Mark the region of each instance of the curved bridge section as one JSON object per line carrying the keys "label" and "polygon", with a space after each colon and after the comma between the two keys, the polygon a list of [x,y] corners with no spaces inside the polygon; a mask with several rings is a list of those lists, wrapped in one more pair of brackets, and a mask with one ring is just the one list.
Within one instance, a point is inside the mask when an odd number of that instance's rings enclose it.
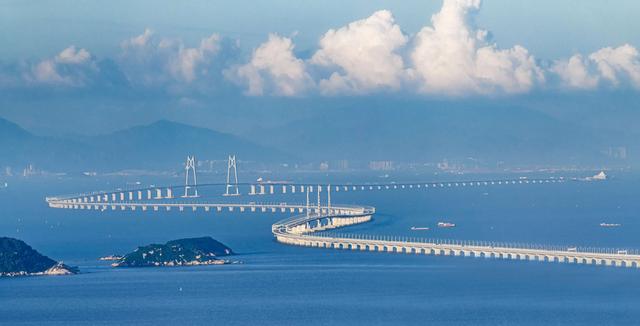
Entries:
{"label": "curved bridge section", "polygon": [[515,245],[500,243],[439,239],[433,239],[350,234],[335,234],[322,232],[328,230],[367,222],[372,219],[375,209],[371,207],[359,207],[355,208],[345,208],[339,212],[320,215],[302,215],[279,221],[272,226],[272,231],[278,242],[287,244],[310,247],[395,253],[469,257],[536,261],[640,268],[640,254],[636,251],[605,249],[587,249],[563,247],[549,247],[533,245]]}
{"label": "curved bridge section", "polygon": [[[332,233],[335,229],[371,221],[376,208],[367,206],[331,205],[331,193],[342,191],[390,190],[399,189],[431,189],[435,188],[495,186],[565,182],[565,179],[519,179],[511,180],[368,184],[321,185],[299,184],[235,184],[234,192],[227,191],[226,195],[239,196],[239,187],[245,188],[247,195],[256,196],[273,194],[304,193],[307,198],[306,204],[272,203],[220,203],[198,197],[197,188],[226,185],[219,184],[175,186],[153,187],[51,197],[45,198],[51,208],[74,209],[135,211],[184,210],[212,212],[216,211],[290,213],[296,215],[272,224],[272,232],[277,241],[285,244],[311,247],[396,253],[489,258],[583,264],[640,268],[640,252],[628,250],[600,249],[569,247],[550,247],[530,245],[467,241]],[[317,204],[310,205],[310,193],[317,193]],[[326,204],[321,204],[321,193],[326,193]]]}

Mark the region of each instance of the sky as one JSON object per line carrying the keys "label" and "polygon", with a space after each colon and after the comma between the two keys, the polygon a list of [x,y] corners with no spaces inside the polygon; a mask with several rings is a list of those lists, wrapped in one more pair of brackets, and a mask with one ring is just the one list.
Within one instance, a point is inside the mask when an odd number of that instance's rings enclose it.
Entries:
{"label": "sky", "polygon": [[[404,1],[178,1],[110,1],[108,6],[99,1],[30,1],[0,0],[0,115],[39,133],[71,134],[104,132],[169,116],[213,127],[221,124],[202,122],[239,107],[271,109],[300,106],[311,107],[314,100],[336,106],[358,99],[364,105],[379,98],[410,97],[456,103],[475,99],[529,103],[538,99],[545,103],[554,95],[571,98],[597,97],[600,102],[621,92],[630,97],[640,91],[640,22],[634,15],[640,11],[640,2],[629,0],[611,2],[566,0],[509,1],[487,0]],[[68,122],[67,115],[80,119]]]}

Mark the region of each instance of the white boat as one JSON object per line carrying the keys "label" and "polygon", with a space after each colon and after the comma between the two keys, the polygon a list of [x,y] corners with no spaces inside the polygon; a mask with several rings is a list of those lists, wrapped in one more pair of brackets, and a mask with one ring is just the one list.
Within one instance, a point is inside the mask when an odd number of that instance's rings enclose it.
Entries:
{"label": "white boat", "polygon": [[600,226],[603,227],[619,227],[622,225],[618,223],[606,223],[602,222],[604,223],[600,223]]}
{"label": "white boat", "polygon": [[428,230],[431,228],[427,227],[419,227],[413,226],[409,229],[416,231],[423,230]]}
{"label": "white boat", "polygon": [[448,222],[438,222],[437,226],[441,228],[448,228],[455,227],[456,225],[456,224]]}

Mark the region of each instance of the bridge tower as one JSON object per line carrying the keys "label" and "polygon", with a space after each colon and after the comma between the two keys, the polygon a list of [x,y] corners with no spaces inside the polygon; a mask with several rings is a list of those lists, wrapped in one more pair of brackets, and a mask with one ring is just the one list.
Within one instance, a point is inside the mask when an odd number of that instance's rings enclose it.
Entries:
{"label": "bridge tower", "polygon": [[328,214],[331,214],[331,185],[327,185],[327,206]]}
{"label": "bridge tower", "polygon": [[[240,195],[239,191],[238,182],[237,170],[236,159],[236,155],[228,155],[228,165],[226,181],[226,191],[224,196],[236,196]],[[231,176],[233,170],[233,178]]]}
{"label": "bridge tower", "polygon": [[306,216],[308,217],[310,214],[310,196],[309,194],[310,186],[306,186]]}
{"label": "bridge tower", "polygon": [[317,207],[318,215],[320,215],[322,214],[321,205],[321,195],[322,187],[323,186],[319,185],[317,187]]}
{"label": "bridge tower", "polygon": [[[185,185],[184,189],[185,189],[183,197],[187,198],[188,197],[199,197],[197,187],[197,180],[195,164],[195,156],[187,156],[187,159],[185,167]],[[189,194],[191,189],[193,189],[193,194]],[[192,176],[192,182],[190,182],[190,176]]]}

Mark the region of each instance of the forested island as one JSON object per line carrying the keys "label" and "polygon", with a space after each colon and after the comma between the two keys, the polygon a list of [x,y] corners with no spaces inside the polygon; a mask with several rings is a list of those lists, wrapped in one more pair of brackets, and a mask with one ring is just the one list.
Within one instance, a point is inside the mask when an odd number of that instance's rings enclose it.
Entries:
{"label": "forested island", "polygon": [[231,263],[229,260],[220,259],[219,257],[234,255],[233,251],[225,245],[210,237],[201,237],[197,238],[189,238],[170,241],[164,244],[151,244],[139,247],[134,251],[125,255],[120,259],[112,264],[113,267],[132,267],[177,266],[216,265]]}
{"label": "forested island", "polygon": [[17,239],[6,237],[0,237],[0,276],[22,276],[45,275],[66,275],[75,274],[78,272],[77,268],[71,267],[41,254],[22,241]]}

